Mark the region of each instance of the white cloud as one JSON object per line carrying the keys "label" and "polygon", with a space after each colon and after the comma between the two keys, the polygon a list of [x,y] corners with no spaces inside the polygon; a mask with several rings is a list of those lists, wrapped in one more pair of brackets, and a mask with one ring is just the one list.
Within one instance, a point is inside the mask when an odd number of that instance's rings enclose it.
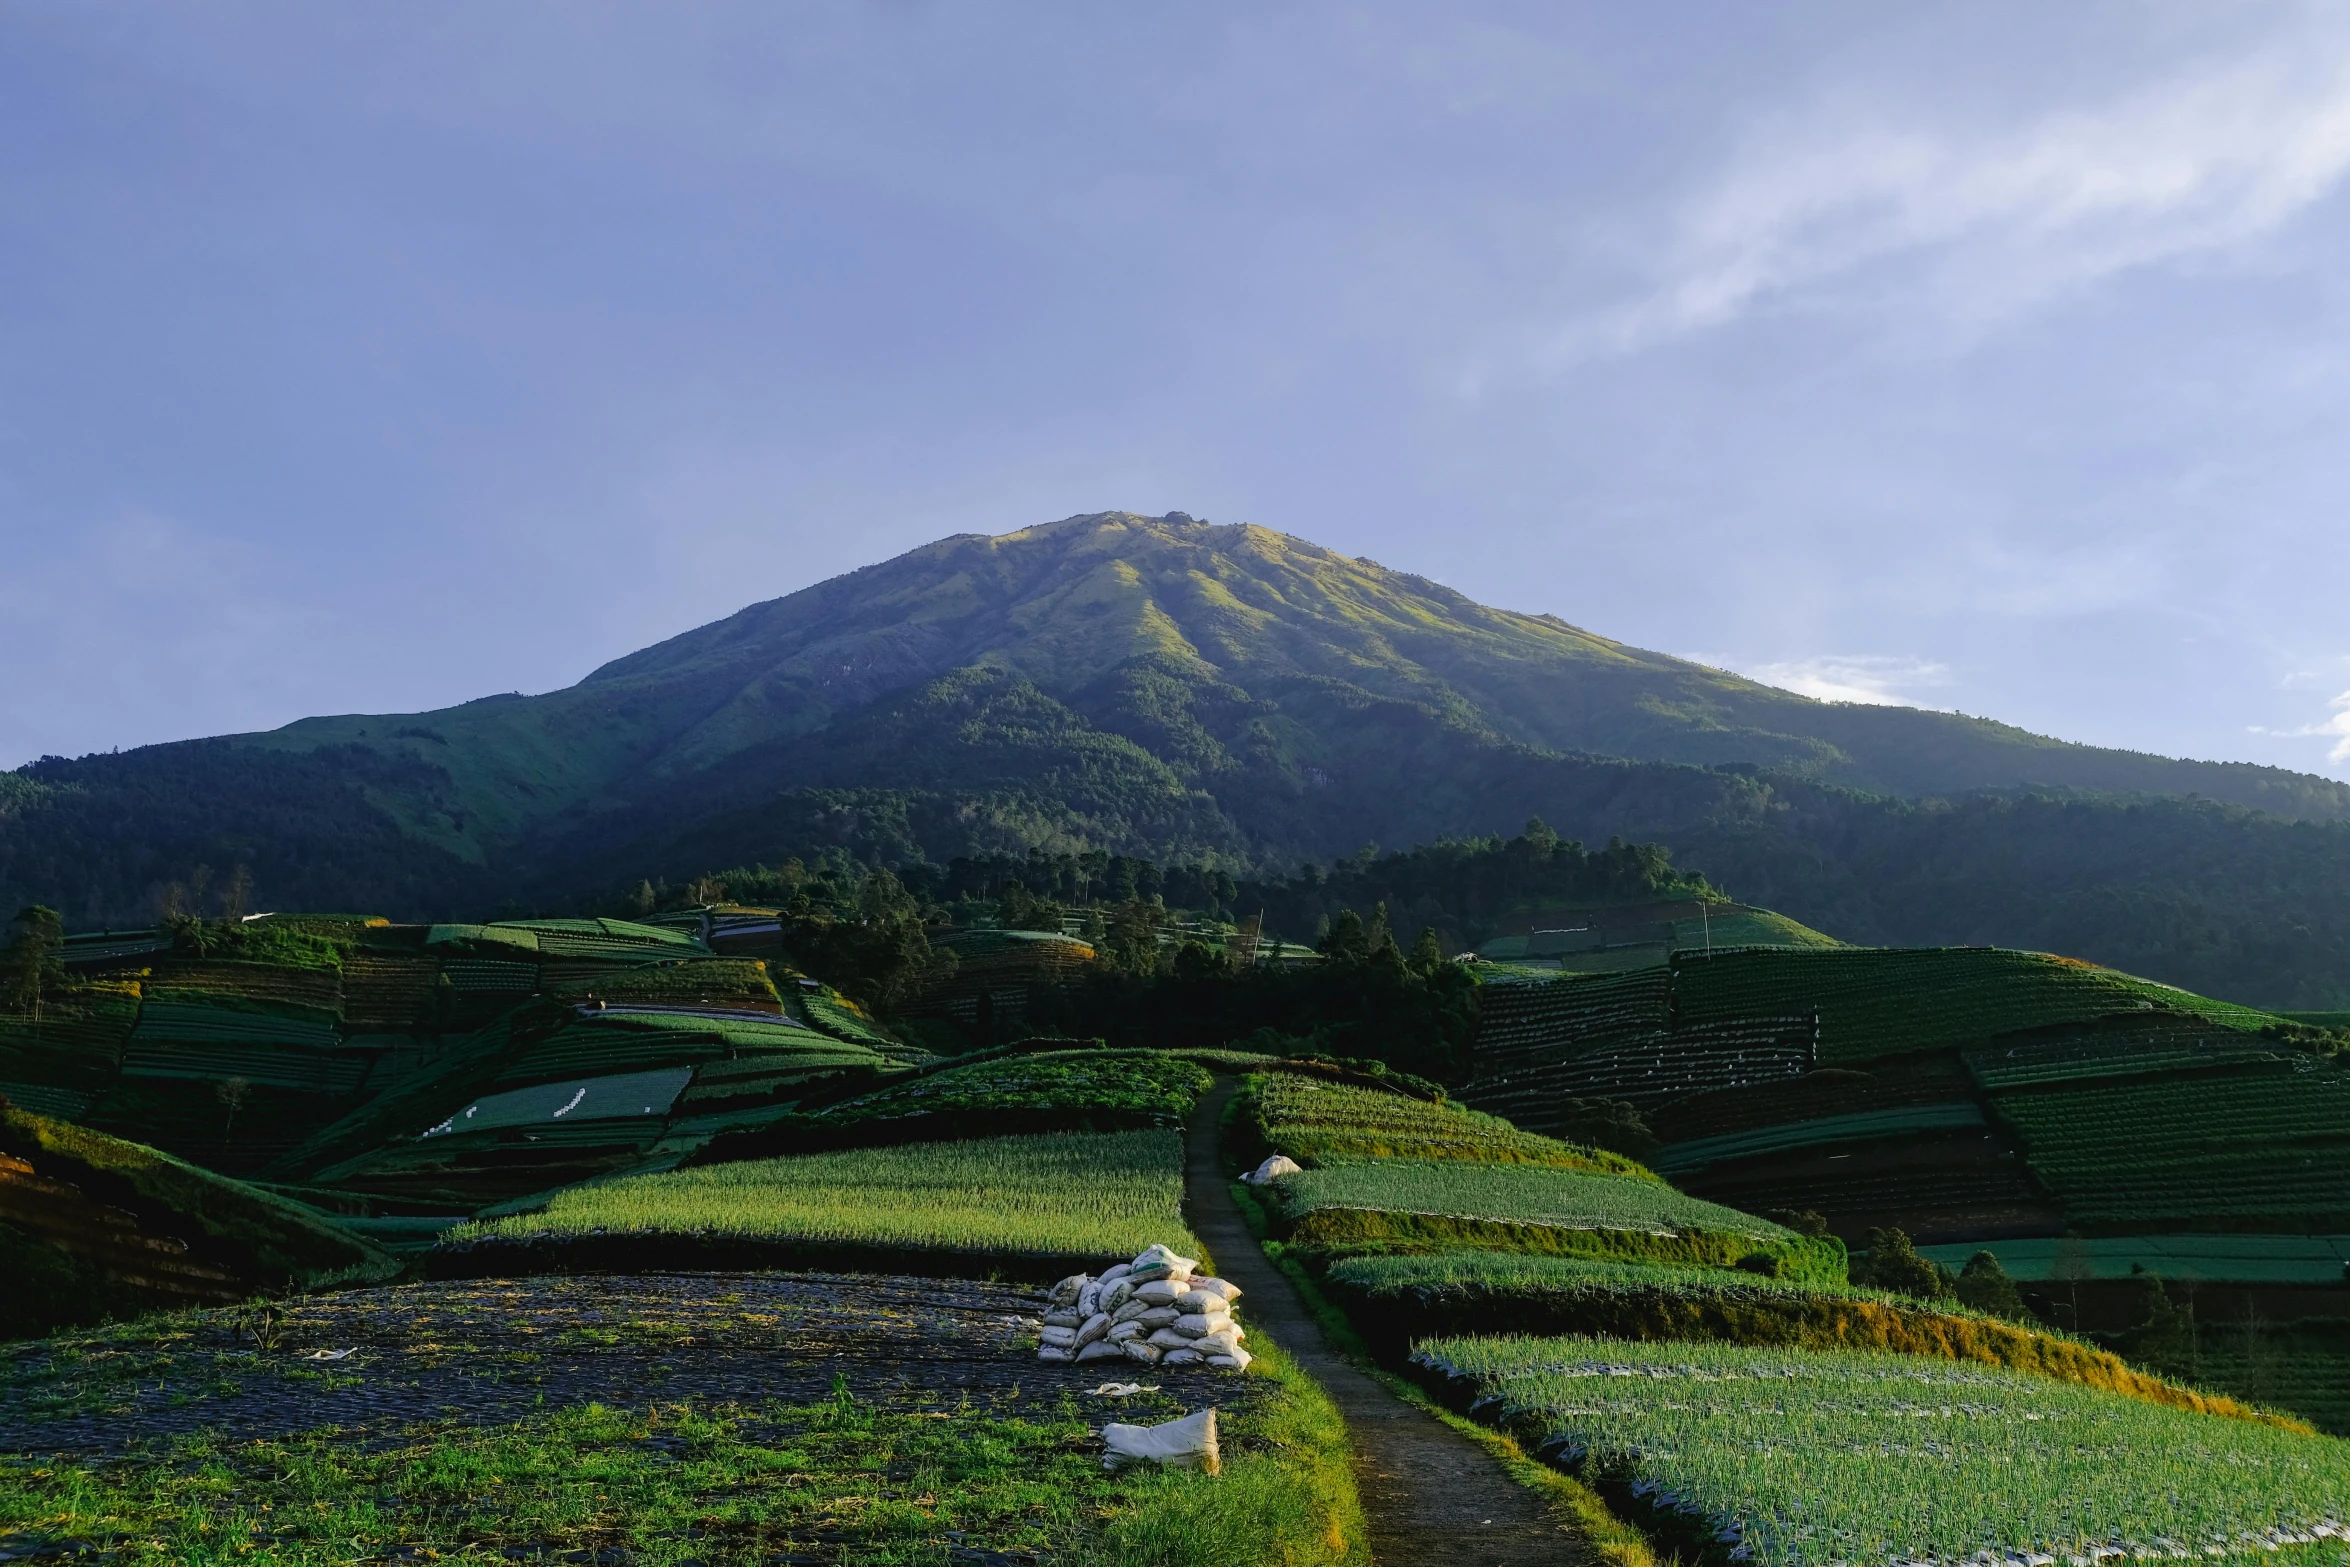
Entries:
{"label": "white cloud", "polygon": [[1942,663],[1909,657],[1878,655],[1827,655],[1792,661],[1751,663],[1703,655],[1687,655],[1695,661],[1734,671],[1751,679],[1823,701],[1884,705],[1931,707],[1916,694],[1920,688],[1944,687],[1952,683],[1950,668]]}
{"label": "white cloud", "polygon": [[2092,105],[2056,108],[2019,123],[1956,127],[1923,122],[1919,110],[1830,105],[1755,132],[1726,174],[1678,208],[1656,249],[1666,259],[1639,300],[1570,332],[1567,347],[1630,349],[1838,288],[1872,289],[1913,307],[1926,295],[1945,318],[1978,323],[2123,270],[2223,250],[2268,233],[2333,191],[2350,171],[2350,13],[2317,11],[2252,49],[2180,70]]}
{"label": "white cloud", "polygon": [[2336,741],[2328,752],[2328,761],[2339,764],[2350,761],[2350,690],[2334,697],[2330,705],[2333,711],[2328,719],[2287,730],[2274,730],[2252,725],[2250,732],[2291,737],[2330,737]]}

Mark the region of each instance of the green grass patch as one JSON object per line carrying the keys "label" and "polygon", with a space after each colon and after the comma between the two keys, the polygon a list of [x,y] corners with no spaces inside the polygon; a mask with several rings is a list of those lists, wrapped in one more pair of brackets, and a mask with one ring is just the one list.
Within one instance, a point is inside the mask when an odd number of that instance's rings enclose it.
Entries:
{"label": "green grass patch", "polygon": [[2338,1528],[2341,1498],[2350,1487],[2350,1448],[2324,1437],[2257,1423],[2213,1418],[2015,1372],[1904,1356],[1578,1338],[1448,1338],[1423,1344],[1417,1363],[1448,1402],[1482,1401],[1482,1413],[1616,1499],[1645,1502],[1643,1524],[1695,1555],[1726,1561],[1734,1548],[1760,1567],[2038,1553],[2074,1559],[2117,1547],[2138,1555],[2279,1553],[2289,1559],[2338,1563],[2343,1547],[2308,1531]]}
{"label": "green grass patch", "polygon": [[984,1253],[1126,1257],[1155,1242],[1197,1248],[1181,1218],[1182,1152],[1180,1136],[1170,1130],[1024,1137],[853,1150],[729,1164],[623,1179],[556,1195],[541,1213],[466,1226],[451,1241],[588,1233],[718,1235],[790,1242]]}

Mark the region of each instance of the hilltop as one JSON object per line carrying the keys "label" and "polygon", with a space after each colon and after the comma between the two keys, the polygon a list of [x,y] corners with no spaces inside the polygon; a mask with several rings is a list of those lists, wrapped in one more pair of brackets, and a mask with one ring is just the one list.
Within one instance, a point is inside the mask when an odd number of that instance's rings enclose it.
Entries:
{"label": "hilltop", "polygon": [[1963,715],[1818,702],[1535,615],[1485,607],[1442,585],[1262,528],[1103,512],[994,537],[962,534],[762,604],[603,666],[569,688],[417,714],[314,717],[277,730],[34,765],[0,778],[0,900],[52,902],[83,927],[152,917],[176,885],[201,905],[201,877],[248,867],[259,906],[369,906],[412,917],[482,916],[517,895],[525,906],[569,909],[633,884],[837,849],[867,860],[941,863],[959,854],[1093,849],[1267,874],[1358,847],[1493,832],[1538,813],[1571,837],[1657,840],[1722,885],[1852,940],[1996,942],[2063,949],[2268,1005],[2341,1006],[2350,933],[2350,786],[2268,767],[2185,761],[2079,746]]}

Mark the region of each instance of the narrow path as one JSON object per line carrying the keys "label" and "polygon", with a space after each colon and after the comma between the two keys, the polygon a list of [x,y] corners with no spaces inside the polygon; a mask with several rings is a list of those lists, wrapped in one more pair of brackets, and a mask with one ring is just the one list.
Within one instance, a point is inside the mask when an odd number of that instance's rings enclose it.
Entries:
{"label": "narrow path", "polygon": [[1222,1079],[1196,1112],[1187,1131],[1187,1205],[1191,1228],[1208,1249],[1220,1275],[1241,1286],[1247,1301],[1239,1315],[1252,1330],[1260,1327],[1328,1392],[1347,1423],[1354,1447],[1357,1481],[1368,1516],[1375,1567],[1530,1567],[1534,1564],[1595,1563],[1599,1558],[1578,1532],[1558,1518],[1538,1494],[1519,1484],[1478,1444],[1402,1401],[1332,1350],[1289,1280],[1263,1255],[1233,1199],[1218,1156],[1217,1124],[1237,1085]]}

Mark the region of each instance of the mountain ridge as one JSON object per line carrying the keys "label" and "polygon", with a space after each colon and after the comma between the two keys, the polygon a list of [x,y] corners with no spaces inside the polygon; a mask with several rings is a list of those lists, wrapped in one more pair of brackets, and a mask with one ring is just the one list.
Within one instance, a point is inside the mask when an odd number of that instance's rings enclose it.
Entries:
{"label": "mountain ridge", "polygon": [[[1101,512],[1001,535],[960,534],[745,609],[600,666],[572,687],[419,713],[314,717],[271,731],[39,764],[0,777],[0,897],[54,903],[81,925],[140,917],[209,867],[249,866],[266,901],[456,915],[518,897],[549,909],[650,879],[834,850],[880,859],[1090,849],[1255,871],[1348,854],[1369,838],[1395,844],[1513,829],[1531,813],[1588,842],[1619,834],[1664,843],[1731,889],[1854,940],[2016,940],[2019,931],[2222,994],[2235,983],[2276,1004],[2329,1005],[2342,986],[2329,967],[2350,936],[2350,786],[2278,769],[2103,751],[1956,714],[1823,703],[1535,615],[1486,607],[1445,586],[1256,526]],[[2088,866],[2065,833],[2098,846],[2100,875],[2136,887],[2132,931],[2047,923],[2043,865]],[[2065,810],[1940,810],[1986,792],[2046,795]]]}

